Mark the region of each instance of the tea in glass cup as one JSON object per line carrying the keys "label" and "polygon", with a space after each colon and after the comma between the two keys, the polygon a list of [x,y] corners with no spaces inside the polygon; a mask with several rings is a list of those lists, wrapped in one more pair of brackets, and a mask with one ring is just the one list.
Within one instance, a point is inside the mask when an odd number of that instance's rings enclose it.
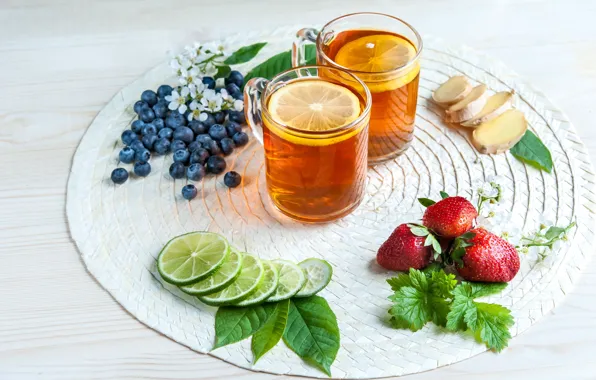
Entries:
{"label": "tea in glass cup", "polygon": [[405,22],[392,16],[376,13],[357,13],[339,17],[325,25],[318,34],[312,27],[298,31],[298,40],[294,43],[293,54],[293,65],[297,66],[302,63],[304,56],[303,44],[307,41],[315,42],[318,64],[347,70],[363,81],[368,87],[372,95],[372,104],[369,133],[369,146],[368,161],[373,164],[389,160],[403,153],[412,142],[417,102],[420,65],[419,56],[422,49],[422,40],[416,30]]}
{"label": "tea in glass cup", "polygon": [[[260,78],[250,79],[245,88],[245,108],[248,122],[259,140],[261,136],[258,129],[262,127],[262,142],[264,147],[267,190],[275,206],[283,213],[297,220],[309,222],[328,222],[342,217],[353,211],[360,203],[364,195],[367,166],[367,138],[371,101],[369,91],[362,82],[348,73],[334,68],[315,66],[287,70],[270,81]],[[351,82],[345,83],[332,78],[350,76]]]}

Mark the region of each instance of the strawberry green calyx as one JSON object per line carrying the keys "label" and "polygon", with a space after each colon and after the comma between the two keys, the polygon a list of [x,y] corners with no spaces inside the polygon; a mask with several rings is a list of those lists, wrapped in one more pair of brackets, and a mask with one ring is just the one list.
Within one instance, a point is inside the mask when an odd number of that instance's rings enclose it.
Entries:
{"label": "strawberry green calyx", "polygon": [[[428,198],[418,198],[419,203],[426,208],[436,203],[437,202],[433,200]],[[444,191],[440,191],[441,200],[442,199],[449,198],[449,194]]]}
{"label": "strawberry green calyx", "polygon": [[455,239],[451,252],[448,252],[445,258],[447,264],[454,264],[458,267],[462,268],[464,264],[463,261],[463,257],[466,252],[465,248],[473,246],[473,243],[470,241],[477,235],[473,232],[468,232]]}
{"label": "strawberry green calyx", "polygon": [[433,249],[434,258],[435,260],[441,255],[442,251],[441,245],[437,239],[430,230],[426,227],[422,225],[412,223],[407,225],[412,233],[417,236],[422,237],[426,237],[424,242],[424,246],[431,246]]}

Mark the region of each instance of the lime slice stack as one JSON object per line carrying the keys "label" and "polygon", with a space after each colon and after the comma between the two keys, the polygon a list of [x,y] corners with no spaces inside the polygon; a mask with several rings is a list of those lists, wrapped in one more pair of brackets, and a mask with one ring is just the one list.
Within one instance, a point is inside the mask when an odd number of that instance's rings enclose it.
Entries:
{"label": "lime slice stack", "polygon": [[185,292],[192,295],[199,296],[210,294],[222,290],[235,280],[238,276],[242,268],[243,256],[241,253],[232,248],[226,261],[216,270],[214,274],[200,281],[193,284],[181,287],[180,289]]}
{"label": "lime slice stack", "polygon": [[292,262],[285,260],[274,260],[273,263],[276,267],[279,273],[279,282],[275,292],[266,300],[269,302],[275,302],[291,298],[304,286],[306,279],[304,272],[299,266]]}
{"label": "lime slice stack", "polygon": [[257,290],[247,298],[235,304],[237,306],[248,306],[257,304],[261,303],[269,297],[275,291],[278,286],[279,277],[277,269],[274,264],[268,261],[263,261],[265,271],[263,280]]}
{"label": "lime slice stack", "polygon": [[159,255],[157,261],[157,268],[163,279],[167,282],[177,285],[185,285],[197,282],[209,276],[221,266],[229,254],[230,248],[226,240],[218,234],[206,232],[194,232],[179,236],[169,241],[162,250]]}
{"label": "lime slice stack", "polygon": [[306,276],[306,281],[304,285],[294,297],[309,297],[319,292],[329,284],[332,276],[332,267],[327,261],[315,258],[311,258],[305,260],[298,264],[298,265],[304,272]]}

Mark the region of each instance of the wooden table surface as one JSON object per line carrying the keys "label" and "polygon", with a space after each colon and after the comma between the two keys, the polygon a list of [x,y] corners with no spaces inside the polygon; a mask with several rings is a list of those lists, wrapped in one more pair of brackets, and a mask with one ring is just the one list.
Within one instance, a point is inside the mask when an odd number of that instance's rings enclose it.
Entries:
{"label": "wooden table surface", "polygon": [[[120,307],[85,270],[69,232],[65,212],[65,191],[72,155],[91,120],[119,89],[194,39],[203,41],[246,30],[272,28],[288,24],[321,23],[341,14],[365,10],[385,12],[407,19],[422,32],[440,36],[453,43],[464,44],[499,58],[552,98],[569,116],[596,161],[596,0],[502,0],[490,2],[474,0],[375,0],[257,1],[227,0],[143,1],[121,0],[1,0],[0,9],[0,217],[0,379],[217,379],[222,378],[269,379],[273,376],[246,371],[212,357],[198,354],[145,327]],[[500,355],[489,353],[437,370],[407,377],[411,379],[596,379],[596,261],[591,262],[563,305],[526,332],[512,340],[509,348]]]}

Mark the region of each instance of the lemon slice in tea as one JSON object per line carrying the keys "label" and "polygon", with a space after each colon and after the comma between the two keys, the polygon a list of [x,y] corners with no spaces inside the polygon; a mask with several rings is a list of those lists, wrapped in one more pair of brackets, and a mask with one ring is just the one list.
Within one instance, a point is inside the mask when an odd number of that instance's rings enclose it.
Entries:
{"label": "lemon slice in tea", "polygon": [[262,302],[268,298],[276,289],[278,284],[279,278],[278,272],[275,266],[271,262],[267,261],[263,261],[263,264],[265,271],[263,280],[257,290],[247,298],[235,304],[237,306],[248,306],[258,304]]}
{"label": "lemon slice in tea", "polygon": [[230,249],[228,243],[225,238],[216,233],[204,232],[192,232],[174,238],[167,243],[159,254],[157,261],[157,268],[163,279],[167,282],[177,285],[185,285],[197,282],[209,276],[221,266],[228,256]]}
{"label": "lemon slice in tea", "polygon": [[222,265],[210,276],[200,281],[193,284],[180,287],[181,290],[192,295],[198,296],[210,294],[218,291],[226,287],[237,278],[242,268],[243,256],[241,253],[232,248],[228,257]]}
{"label": "lemon slice in tea", "polygon": [[279,282],[275,291],[267,300],[269,302],[274,302],[284,300],[292,297],[297,294],[304,285],[306,281],[306,276],[302,269],[296,264],[292,262],[284,260],[274,260],[273,263],[277,268],[279,275]]}
{"label": "lemon slice in tea", "polygon": [[263,279],[264,275],[264,267],[262,261],[251,255],[243,253],[243,262],[242,269],[239,276],[229,285],[218,292],[203,296],[198,298],[203,302],[212,306],[217,306],[228,305],[239,302],[248,297],[257,290]]}

